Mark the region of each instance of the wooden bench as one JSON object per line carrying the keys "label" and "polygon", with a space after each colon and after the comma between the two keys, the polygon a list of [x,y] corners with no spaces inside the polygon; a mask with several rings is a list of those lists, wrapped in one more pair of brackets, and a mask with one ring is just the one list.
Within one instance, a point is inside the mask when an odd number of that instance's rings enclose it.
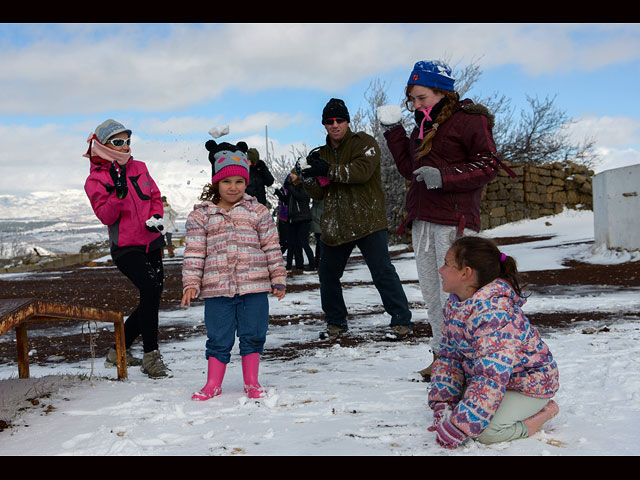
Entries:
{"label": "wooden bench", "polygon": [[0,299],[0,335],[5,333],[14,328],[16,332],[18,369],[20,378],[29,378],[29,363],[27,343],[27,324],[32,322],[53,321],[109,322],[114,324],[118,379],[127,378],[126,354],[124,335],[124,322],[122,313],[102,309],[63,304],[32,298],[23,298],[21,299]]}

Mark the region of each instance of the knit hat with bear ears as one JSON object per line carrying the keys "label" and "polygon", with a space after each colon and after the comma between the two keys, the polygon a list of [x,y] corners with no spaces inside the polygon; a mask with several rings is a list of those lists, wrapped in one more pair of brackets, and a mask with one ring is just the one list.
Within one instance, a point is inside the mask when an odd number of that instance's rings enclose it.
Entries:
{"label": "knit hat with bear ears", "polygon": [[245,142],[241,141],[234,145],[227,142],[217,143],[213,140],[209,140],[205,143],[205,147],[209,152],[208,158],[212,166],[212,183],[216,183],[224,178],[232,176],[242,176],[248,184],[249,180],[249,163],[247,157],[248,146]]}

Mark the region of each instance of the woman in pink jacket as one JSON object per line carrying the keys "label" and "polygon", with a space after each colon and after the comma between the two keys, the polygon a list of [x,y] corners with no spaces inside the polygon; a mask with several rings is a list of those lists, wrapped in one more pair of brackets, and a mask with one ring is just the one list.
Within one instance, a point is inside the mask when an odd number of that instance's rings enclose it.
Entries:
{"label": "woman in pink jacket", "polygon": [[[145,163],[132,159],[130,146],[131,131],[118,122],[110,119],[99,125],[88,140],[89,148],[84,156],[90,159],[90,173],[85,183],[85,190],[95,214],[102,223],[108,226],[111,256],[118,269],[131,280],[140,291],[140,302],[136,309],[130,314],[125,323],[125,339],[128,365],[140,365],[142,372],[153,378],[170,377],[170,371],[164,363],[158,349],[158,313],[164,278],[161,255],[163,246],[162,231],[163,208],[160,191],[148,171]],[[129,350],[138,335],[142,335],[144,354],[142,360],[132,356]],[[115,348],[111,347],[104,365],[111,366],[116,364]]]}
{"label": "woman in pink jacket", "polygon": [[249,398],[261,398],[266,395],[258,380],[259,363],[266,338],[269,318],[268,292],[281,299],[285,296],[286,272],[283,261],[277,229],[269,210],[255,198],[244,193],[249,180],[248,146],[244,141],[235,145],[225,142],[218,144],[212,140],[205,143],[213,169],[212,181],[205,188],[201,197],[202,203],[195,205],[186,222],[186,243],[182,273],[183,281],[183,293],[182,306],[189,305],[195,297],[205,298],[204,312],[207,337],[205,356],[209,364],[206,385],[192,396],[193,401],[205,401],[221,394],[221,386],[237,332],[239,343],[245,391]]}
{"label": "woman in pink jacket", "polygon": [[442,339],[437,359],[433,367],[431,388],[428,402],[434,413],[433,425],[428,430],[436,432],[437,443],[446,448],[454,449],[469,437],[486,444],[509,441],[531,436],[547,421],[558,413],[559,407],[552,399],[559,387],[558,367],[548,347],[521,310],[526,299],[522,299],[515,259],[500,252],[491,240],[477,236],[468,236],[457,239],[445,255],[445,263],[439,270],[444,291],[450,293],[445,309]]}

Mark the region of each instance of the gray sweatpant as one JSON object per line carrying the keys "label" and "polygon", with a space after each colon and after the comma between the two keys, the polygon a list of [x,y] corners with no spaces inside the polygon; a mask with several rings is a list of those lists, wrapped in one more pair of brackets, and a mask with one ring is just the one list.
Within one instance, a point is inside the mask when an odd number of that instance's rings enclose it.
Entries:
{"label": "gray sweatpant", "polygon": [[[415,220],[412,225],[412,243],[416,262],[420,288],[426,305],[429,323],[432,329],[433,335],[430,345],[433,352],[437,354],[442,336],[443,309],[449,294],[442,290],[442,282],[438,270],[444,263],[445,255],[456,238],[457,227],[437,224],[425,221]],[[462,234],[468,236],[477,234],[474,230],[465,229]]]}
{"label": "gray sweatpant", "polygon": [[548,398],[537,398],[528,396],[515,391],[507,390],[504,395],[501,403],[488,426],[476,439],[478,441],[484,444],[489,444],[514,440],[528,437],[528,430],[523,421],[536,414],[546,406],[550,399]]}

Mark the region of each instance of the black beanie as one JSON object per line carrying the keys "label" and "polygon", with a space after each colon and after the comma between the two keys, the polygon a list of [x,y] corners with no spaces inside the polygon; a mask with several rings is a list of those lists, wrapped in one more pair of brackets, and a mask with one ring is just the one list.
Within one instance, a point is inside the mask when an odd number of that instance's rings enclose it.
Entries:
{"label": "black beanie", "polygon": [[331,98],[327,104],[324,108],[322,114],[322,122],[329,118],[344,118],[347,122],[351,122],[350,121],[349,113],[345,104],[343,100],[334,98]]}

